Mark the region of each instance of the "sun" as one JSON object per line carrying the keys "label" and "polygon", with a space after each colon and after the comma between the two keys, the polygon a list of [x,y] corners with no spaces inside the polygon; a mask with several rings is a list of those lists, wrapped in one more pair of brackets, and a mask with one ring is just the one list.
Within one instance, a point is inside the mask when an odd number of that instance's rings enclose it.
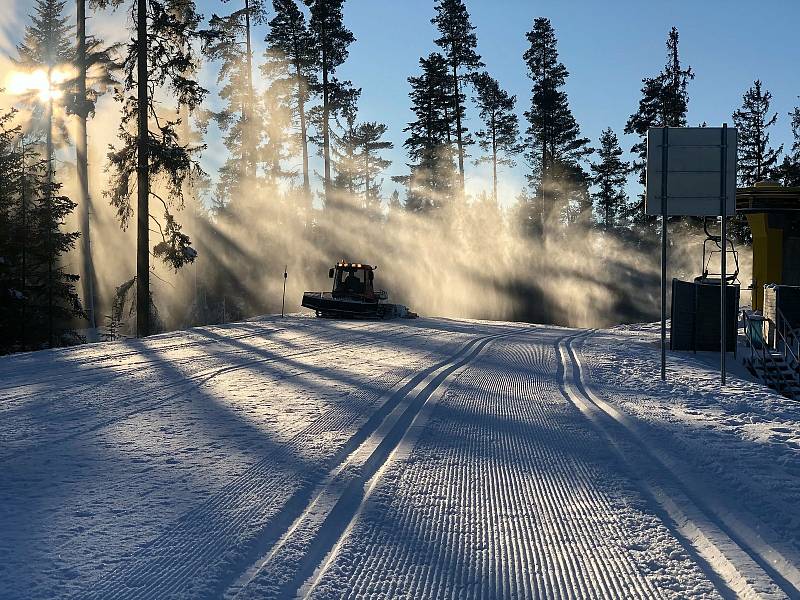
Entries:
{"label": "sun", "polygon": [[72,76],[69,68],[58,67],[51,69],[49,80],[47,69],[38,69],[31,72],[25,71],[14,71],[10,73],[5,86],[10,94],[20,96],[33,93],[42,103],[51,100],[58,100],[64,96],[64,92],[60,86]]}

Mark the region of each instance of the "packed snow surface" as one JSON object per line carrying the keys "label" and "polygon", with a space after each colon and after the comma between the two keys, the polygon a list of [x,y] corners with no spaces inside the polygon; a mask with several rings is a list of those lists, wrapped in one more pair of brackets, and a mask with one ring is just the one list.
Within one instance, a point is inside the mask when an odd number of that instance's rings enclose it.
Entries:
{"label": "packed snow surface", "polygon": [[293,316],[196,329],[148,338],[0,358],[0,598],[577,598],[800,598],[800,405],[734,374],[721,391],[713,360],[689,354],[671,354],[667,383],[659,379],[657,332],[649,325],[590,332],[511,323],[426,319],[379,322],[339,321]]}

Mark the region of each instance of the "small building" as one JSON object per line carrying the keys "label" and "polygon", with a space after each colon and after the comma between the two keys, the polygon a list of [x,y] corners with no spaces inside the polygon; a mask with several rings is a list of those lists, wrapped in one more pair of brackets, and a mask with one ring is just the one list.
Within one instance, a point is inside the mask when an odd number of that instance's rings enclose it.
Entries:
{"label": "small building", "polygon": [[759,311],[764,311],[764,285],[800,286],[800,188],[787,188],[773,181],[758,182],[754,187],[737,189],[736,198],[736,213],[746,215],[753,237],[753,254],[752,309]]}

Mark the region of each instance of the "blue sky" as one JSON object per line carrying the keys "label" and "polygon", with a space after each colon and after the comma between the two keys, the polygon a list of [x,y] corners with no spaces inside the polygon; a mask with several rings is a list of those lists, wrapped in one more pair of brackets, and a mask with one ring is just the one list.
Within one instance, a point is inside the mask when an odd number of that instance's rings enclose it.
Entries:
{"label": "blue sky", "polygon": [[[741,96],[757,76],[774,95],[773,106],[780,116],[772,134],[775,144],[790,143],[791,135],[787,113],[800,102],[800,37],[796,32],[800,18],[800,0],[674,0],[659,2],[648,0],[503,0],[466,0],[478,38],[478,50],[491,74],[518,99],[517,112],[521,115],[529,104],[530,86],[521,57],[526,48],[525,36],[536,16],[550,17],[558,35],[560,58],[570,72],[567,88],[571,106],[583,132],[595,143],[602,129],[610,125],[620,136],[629,115],[636,109],[642,77],[656,74],[665,61],[665,40],[670,26],[679,27],[682,60],[694,68],[697,77],[690,85],[689,124],[721,124],[741,102]],[[394,188],[387,175],[407,173],[403,129],[412,116],[409,108],[407,76],[418,74],[418,59],[434,50],[433,0],[346,0],[345,21],[358,40],[350,47],[350,57],[338,73],[362,88],[360,119],[386,122],[395,148],[388,157],[395,161],[387,174],[384,190],[386,195]],[[14,39],[26,23],[26,0],[10,0],[14,7],[0,21],[5,36]],[[509,203],[524,184],[524,164],[504,175],[505,203]],[[228,12],[244,1],[198,0],[200,10],[208,17],[213,12]],[[212,136],[203,164],[211,171],[224,159],[224,147]],[[467,182],[472,190],[488,188],[488,171],[468,165]],[[260,60],[266,28],[262,26],[255,31],[256,58]],[[206,85],[214,90],[214,66],[205,69]],[[466,123],[473,131],[479,125],[473,108]],[[623,136],[623,148],[628,149],[635,140]],[[313,166],[321,170],[318,159]]]}
{"label": "blue sky", "polygon": [[[694,68],[696,76],[690,87],[689,124],[721,124],[740,103],[742,94],[757,76],[774,95],[774,107],[780,117],[772,135],[776,143],[791,141],[787,112],[800,101],[800,39],[796,32],[800,17],[800,3],[792,0],[742,1],[592,1],[588,0],[506,1],[468,0],[467,4],[478,34],[478,49],[488,69],[506,89],[517,95],[519,116],[528,106],[530,85],[521,56],[526,48],[525,35],[537,15],[550,18],[557,32],[561,60],[570,72],[567,89],[572,107],[585,135],[596,141],[602,129],[610,125],[620,136],[628,116],[636,109],[642,77],[655,74],[664,63],[666,34],[672,25],[680,28],[682,60]],[[349,0],[345,6],[345,20],[356,36],[348,61],[339,72],[363,89],[360,118],[387,122],[391,139],[396,143],[390,174],[404,173],[406,159],[402,150],[403,128],[410,118],[407,77],[418,72],[418,59],[434,49],[433,0]],[[505,177],[510,193],[524,184],[522,163]],[[480,188],[487,174],[471,166],[467,176]],[[622,142],[626,150],[635,141],[629,137]],[[473,117],[468,124],[477,125]]]}
{"label": "blue sky", "polygon": [[[692,66],[697,76],[690,86],[689,124],[721,124],[741,102],[741,95],[757,76],[772,92],[779,119],[772,135],[776,143],[789,142],[791,135],[787,114],[800,100],[800,38],[796,32],[800,17],[800,3],[793,0],[741,1],[592,1],[588,0],[506,1],[466,0],[478,37],[478,50],[492,75],[509,91],[517,95],[519,116],[529,105],[530,86],[521,57],[526,48],[525,33],[530,30],[534,17],[550,17],[558,35],[560,58],[570,72],[567,88],[572,108],[584,134],[596,142],[602,129],[610,125],[621,136],[627,118],[637,107],[642,76],[654,75],[665,62],[665,41],[669,28],[675,24],[681,33],[680,46],[683,62]],[[348,0],[345,17],[357,38],[348,62],[340,72],[362,87],[362,117],[388,122],[392,139],[402,145],[402,128],[410,118],[406,77],[417,72],[417,59],[434,49],[433,0]],[[401,172],[404,160],[402,148],[396,149],[392,171]],[[523,186],[523,165],[510,174],[511,185]],[[629,137],[622,142],[626,150],[635,141]]]}

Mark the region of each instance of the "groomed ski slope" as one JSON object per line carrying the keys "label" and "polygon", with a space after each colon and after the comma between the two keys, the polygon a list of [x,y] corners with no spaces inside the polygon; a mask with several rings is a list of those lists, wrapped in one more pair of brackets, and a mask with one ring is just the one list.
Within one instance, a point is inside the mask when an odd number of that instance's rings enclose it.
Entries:
{"label": "groomed ski slope", "polygon": [[0,598],[734,598],[800,598],[800,406],[736,376],[721,393],[712,367],[692,355],[671,356],[669,383],[659,381],[654,329],[643,327],[587,332],[523,324],[431,319],[383,322],[334,321],[295,316],[196,329],[137,340],[4,357],[0,366]]}

